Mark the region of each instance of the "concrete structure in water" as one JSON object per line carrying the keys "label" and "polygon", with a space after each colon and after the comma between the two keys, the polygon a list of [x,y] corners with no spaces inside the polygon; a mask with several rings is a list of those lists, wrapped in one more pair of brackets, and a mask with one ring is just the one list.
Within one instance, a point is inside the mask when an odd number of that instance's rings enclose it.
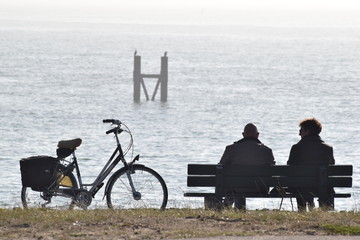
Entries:
{"label": "concrete structure in water", "polygon": [[168,94],[168,61],[167,52],[164,53],[164,56],[161,57],[161,67],[160,74],[141,74],[141,56],[138,56],[135,50],[134,59],[134,70],[133,75],[134,89],[134,93],[133,97],[135,102],[140,102],[141,85],[144,92],[147,100],[149,100],[149,95],[146,88],[144,80],[146,78],[154,78],[158,80],[155,87],[151,100],[154,101],[159,85],[161,89],[160,92],[160,98],[162,102],[166,102]]}

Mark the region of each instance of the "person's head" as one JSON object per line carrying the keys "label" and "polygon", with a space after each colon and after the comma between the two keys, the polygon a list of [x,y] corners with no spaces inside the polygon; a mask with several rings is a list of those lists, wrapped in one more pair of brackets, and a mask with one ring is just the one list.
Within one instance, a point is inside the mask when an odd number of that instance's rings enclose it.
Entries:
{"label": "person's head", "polygon": [[259,133],[256,126],[254,124],[250,123],[249,123],[244,127],[243,136],[246,137],[253,137],[258,138],[259,134]]}
{"label": "person's head", "polygon": [[310,135],[319,135],[322,129],[322,125],[321,124],[317,119],[313,118],[303,119],[299,124],[300,130],[299,129],[299,134],[302,138],[303,137]]}

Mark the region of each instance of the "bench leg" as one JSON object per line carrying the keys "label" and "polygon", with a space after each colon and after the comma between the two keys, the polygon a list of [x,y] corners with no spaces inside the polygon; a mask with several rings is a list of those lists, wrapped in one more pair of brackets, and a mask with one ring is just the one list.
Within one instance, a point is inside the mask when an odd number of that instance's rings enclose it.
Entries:
{"label": "bench leg", "polygon": [[240,210],[246,210],[246,198],[244,197],[235,196],[230,194],[228,194],[225,196],[224,205],[225,207],[230,208],[231,208],[234,203],[234,208]]}
{"label": "bench leg", "polygon": [[235,209],[242,210],[246,210],[246,199],[245,197],[237,196],[233,193],[227,193],[227,195],[225,197],[224,203],[224,207],[229,208],[231,208],[234,203],[234,205]]}
{"label": "bench leg", "polygon": [[299,212],[306,212],[306,208],[308,205],[309,211],[311,211],[313,210],[315,205],[314,204],[314,198],[312,197],[303,198],[305,197],[298,197],[300,198],[296,198],[298,209]]}
{"label": "bench leg", "polygon": [[246,210],[246,198],[242,197],[243,198],[236,198],[235,201],[235,209],[242,210]]}
{"label": "bench leg", "polygon": [[331,196],[327,198],[319,198],[319,207],[323,210],[330,210],[328,211],[334,210],[334,197],[331,197]]}
{"label": "bench leg", "polygon": [[217,198],[214,196],[206,196],[204,197],[204,201],[205,209],[208,210],[218,210],[222,208],[223,207],[222,204],[221,200]]}
{"label": "bench leg", "polygon": [[206,210],[219,210],[227,207],[231,207],[232,204],[235,203],[234,208],[240,210],[246,210],[246,198],[242,197],[237,197],[234,199],[229,198],[225,198],[224,203],[221,200],[214,196],[205,196],[204,199],[204,205]]}

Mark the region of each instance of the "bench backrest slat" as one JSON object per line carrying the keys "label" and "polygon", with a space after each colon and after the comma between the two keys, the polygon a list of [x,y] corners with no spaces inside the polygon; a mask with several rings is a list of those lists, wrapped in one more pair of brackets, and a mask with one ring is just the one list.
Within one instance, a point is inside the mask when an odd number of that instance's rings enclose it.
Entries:
{"label": "bench backrest slat", "polygon": [[223,172],[224,176],[233,176],[231,175],[239,176],[237,175],[246,176],[300,176],[305,177],[318,176],[320,170],[311,166],[281,166],[276,166],[223,166]]}
{"label": "bench backrest slat", "polygon": [[352,187],[352,177],[329,177],[328,180],[328,185],[334,187]]}
{"label": "bench backrest slat", "polygon": [[216,177],[214,176],[191,176],[193,177],[188,177],[187,182],[187,186],[192,187],[215,187],[216,183]]}
{"label": "bench backrest slat", "polygon": [[[248,187],[252,188],[261,186],[268,187],[274,187],[278,186],[283,187],[294,187],[311,188],[316,187],[318,182],[319,182],[319,178],[315,177],[243,177],[240,176],[236,177],[224,177],[223,182],[224,188],[239,188],[244,187],[242,188]],[[334,178],[330,177],[332,178],[328,178],[328,187],[352,187],[352,177],[338,177]]]}
{"label": "bench backrest slat", "polygon": [[[234,174],[245,174],[249,176],[253,175],[264,176],[289,175],[296,176],[294,175],[303,176],[307,175],[309,176],[316,175],[318,170],[317,171],[317,166],[305,166],[297,165],[299,166],[291,165],[293,166],[283,165],[276,165],[274,166],[232,166],[228,169],[224,166],[225,171],[234,172]],[[188,175],[215,175],[217,164],[188,164]],[[351,176],[353,172],[353,165],[332,165],[327,167],[328,175],[331,176],[342,175],[346,175]]]}
{"label": "bench backrest slat", "polygon": [[268,187],[282,186],[283,187],[314,187],[314,182],[318,182],[318,178],[314,177],[244,177],[238,176],[240,177],[228,177],[224,178],[223,182],[224,188],[230,188],[228,189],[237,188],[247,188]]}
{"label": "bench backrest slat", "polygon": [[[318,166],[289,166],[285,165],[267,166],[225,166],[213,164],[188,164],[188,187],[215,187],[221,181],[220,185],[227,188],[230,187],[255,187],[261,185],[271,187],[277,186],[288,187],[315,187],[319,186],[321,176],[322,182],[327,184],[328,187],[352,187],[352,171],[353,169],[351,165],[335,165],[322,167]],[[216,179],[216,172],[221,173],[222,177]],[[324,182],[323,174],[326,174]]]}
{"label": "bench backrest slat", "polygon": [[353,172],[353,166],[351,165],[332,165],[327,167],[328,176],[352,176]]}
{"label": "bench backrest slat", "polygon": [[215,175],[216,173],[216,169],[217,165],[213,164],[189,164],[188,167],[188,175]]}

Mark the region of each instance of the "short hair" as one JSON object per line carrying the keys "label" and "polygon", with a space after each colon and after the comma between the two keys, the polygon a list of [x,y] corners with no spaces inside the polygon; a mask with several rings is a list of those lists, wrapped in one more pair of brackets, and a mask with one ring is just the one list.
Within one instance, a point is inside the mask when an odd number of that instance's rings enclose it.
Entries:
{"label": "short hair", "polygon": [[322,130],[322,126],[320,122],[317,119],[313,118],[309,118],[302,120],[299,124],[300,127],[304,129],[309,130],[311,134],[320,134],[321,130]]}
{"label": "short hair", "polygon": [[244,131],[243,133],[245,137],[256,137],[258,136],[258,132],[257,128],[254,124],[250,123],[249,123],[244,127]]}

